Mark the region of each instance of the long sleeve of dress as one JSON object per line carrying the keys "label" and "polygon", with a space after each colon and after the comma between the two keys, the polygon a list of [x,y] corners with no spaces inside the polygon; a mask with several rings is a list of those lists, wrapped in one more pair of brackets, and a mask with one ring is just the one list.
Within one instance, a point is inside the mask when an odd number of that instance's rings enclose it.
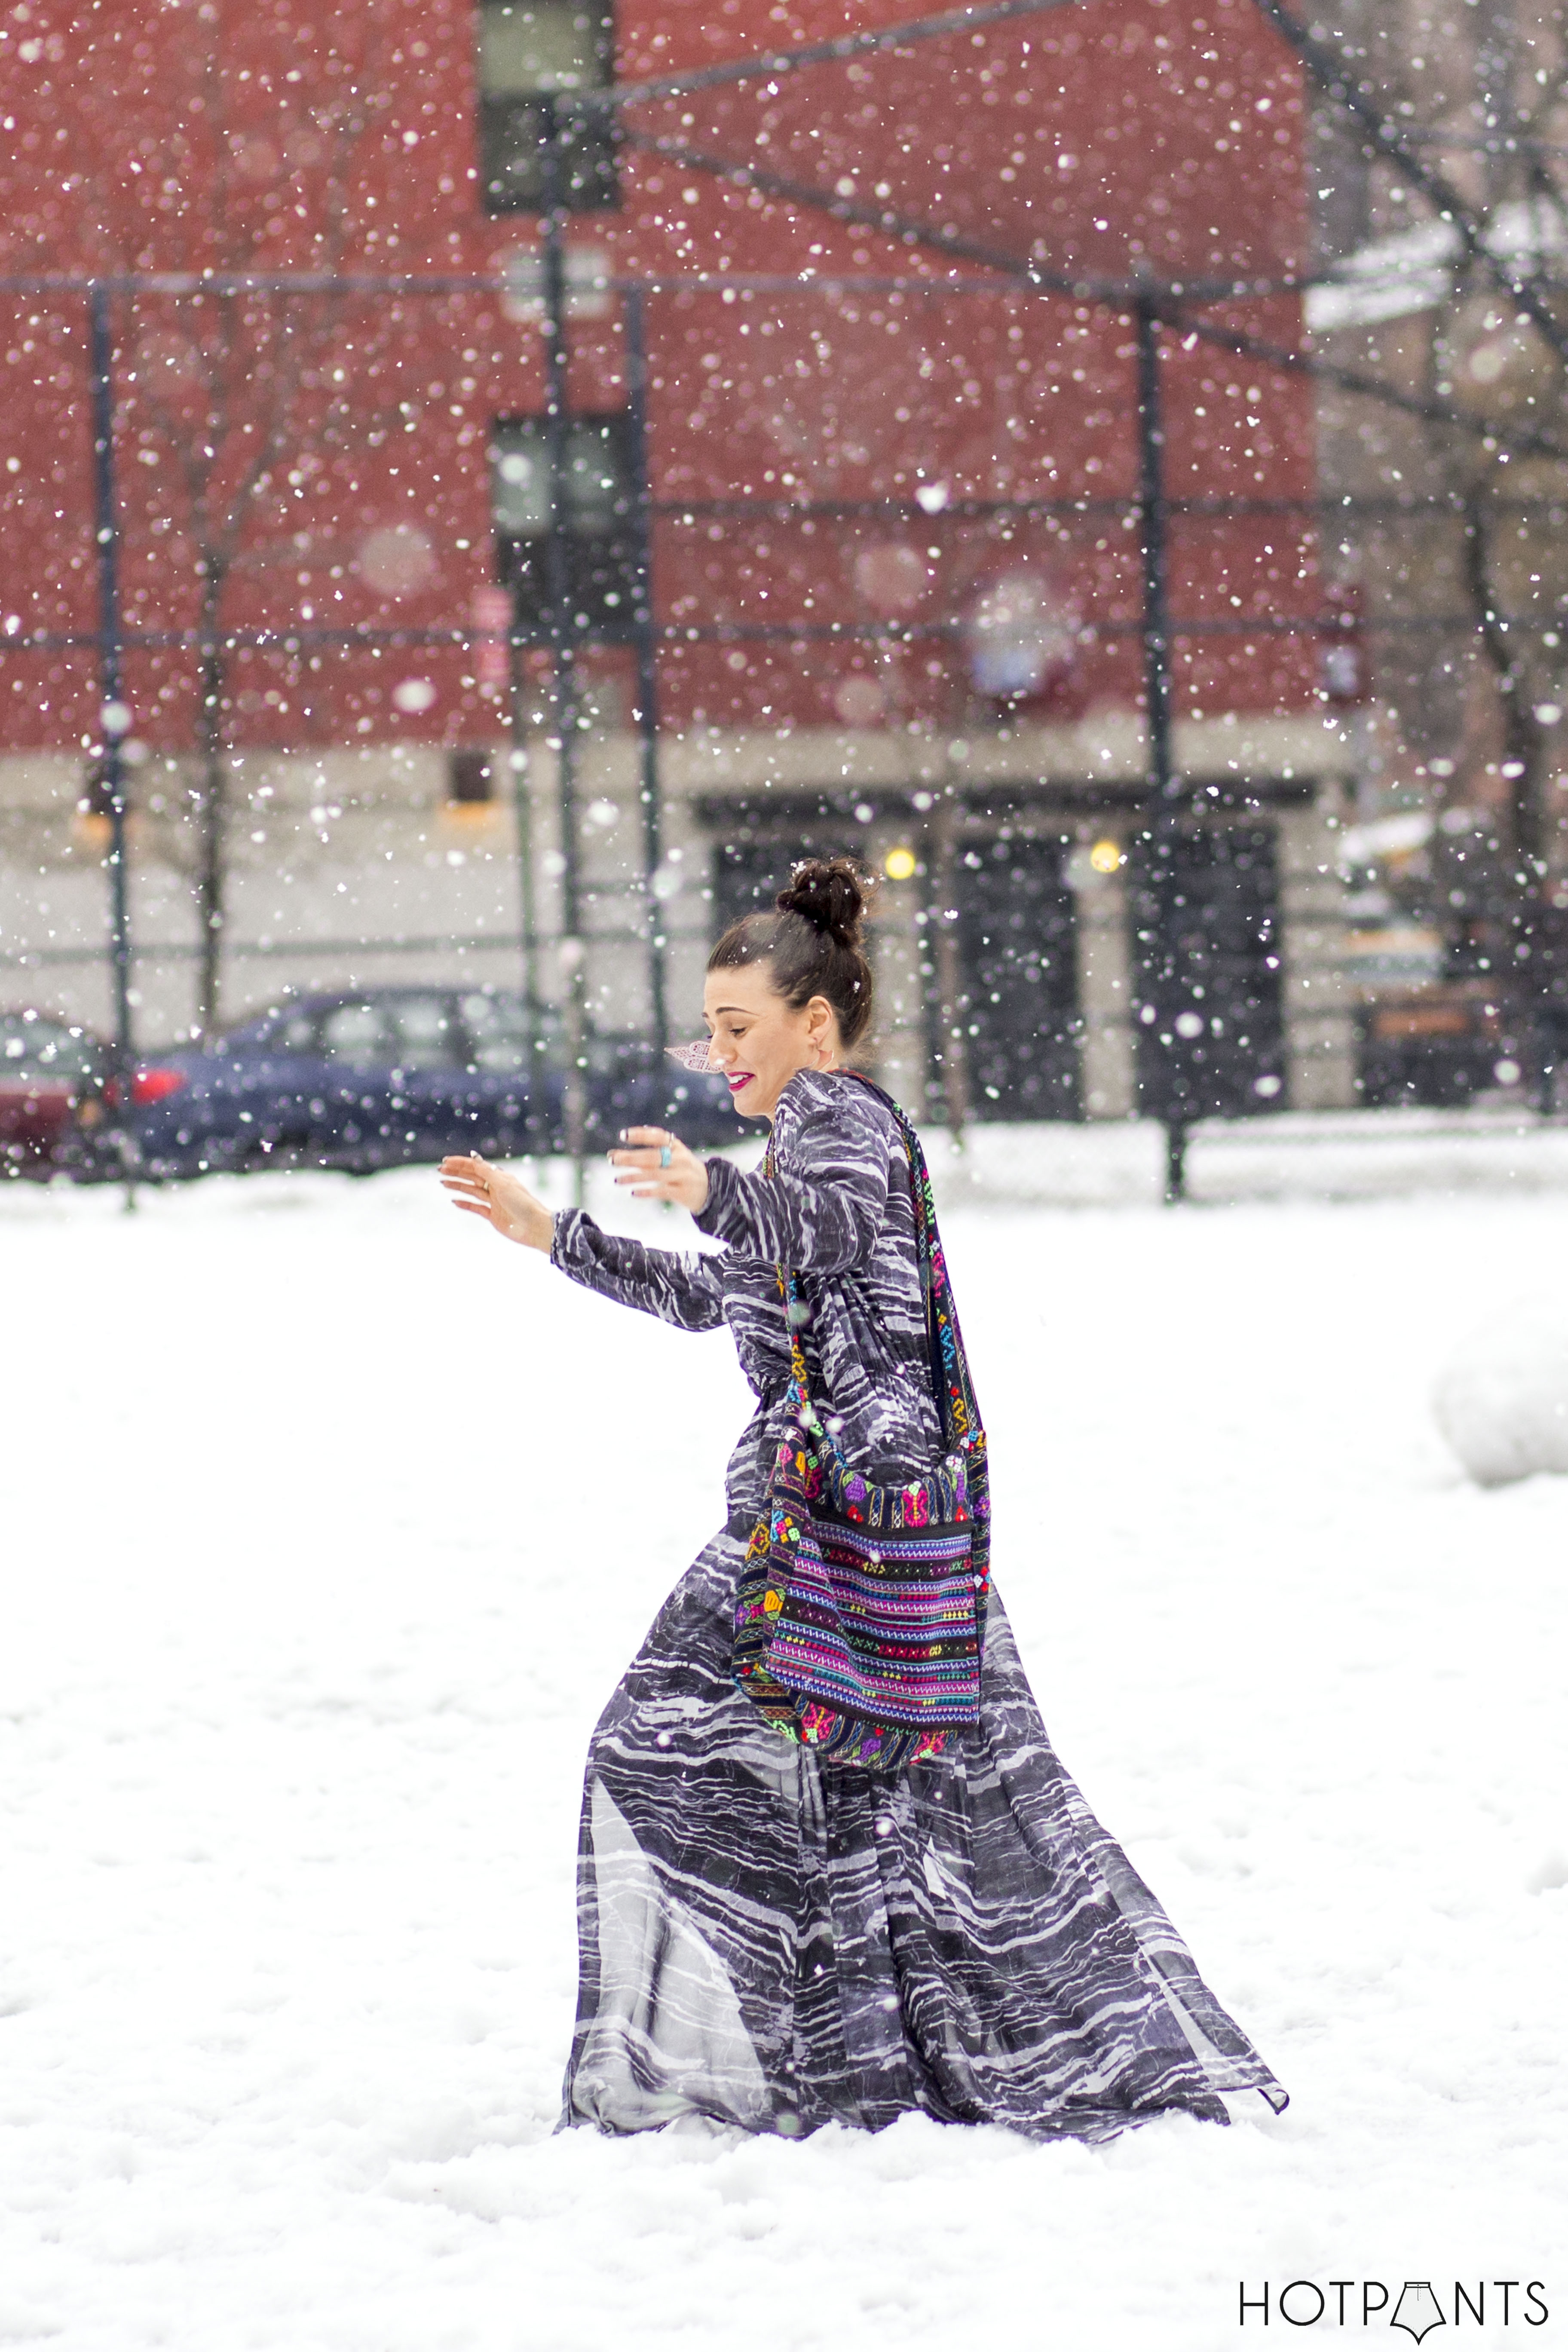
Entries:
{"label": "long sleeve of dress", "polygon": [[852,1083],[803,1072],[792,1080],[776,1115],[773,1174],[743,1173],[724,1159],[708,1160],[709,1201],[695,1221],[700,1228],[746,1256],[818,1274],[838,1274],[864,1265],[871,1256],[888,1204],[889,1119],[874,1097]]}
{"label": "long sleeve of dress", "polygon": [[584,1212],[571,1210],[556,1213],[551,1254],[552,1263],[571,1278],[600,1295],[692,1332],[719,1328],[724,1320],[720,1261],[699,1253],[679,1254],[650,1248],[628,1237],[607,1234]]}

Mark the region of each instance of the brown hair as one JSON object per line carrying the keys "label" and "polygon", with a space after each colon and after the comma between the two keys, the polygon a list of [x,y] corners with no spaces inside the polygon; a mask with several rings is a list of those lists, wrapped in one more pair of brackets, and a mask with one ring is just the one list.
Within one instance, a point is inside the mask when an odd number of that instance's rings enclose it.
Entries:
{"label": "brown hair", "polygon": [[801,1009],[815,996],[824,997],[837,1014],[843,1045],[851,1046],[867,1030],[872,1011],[872,971],[861,943],[861,926],[871,884],[851,858],[807,859],[793,868],[790,885],[777,895],[774,910],[758,909],[731,924],[710,952],[709,971],[766,961],[772,985],[793,1009]]}

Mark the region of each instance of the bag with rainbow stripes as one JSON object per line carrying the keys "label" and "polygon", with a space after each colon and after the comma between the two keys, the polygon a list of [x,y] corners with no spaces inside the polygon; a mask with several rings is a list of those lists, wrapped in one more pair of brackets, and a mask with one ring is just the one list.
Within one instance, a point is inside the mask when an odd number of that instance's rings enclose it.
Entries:
{"label": "bag with rainbow stripes", "polygon": [[776,1269],[790,1334],[798,1430],[780,1444],[766,1506],[751,1536],[737,1590],[732,1666],[739,1687],[780,1733],[833,1763],[889,1771],[942,1753],[949,1732],[977,1721],[990,1558],[987,1453],[944,1262],[924,1156],[911,1122],[883,1090],[860,1078],[894,1116],[909,1161],[933,1386],[945,1451],[937,1465],[900,1486],[875,1483],[850,1469],[810,1400],[795,1275]]}

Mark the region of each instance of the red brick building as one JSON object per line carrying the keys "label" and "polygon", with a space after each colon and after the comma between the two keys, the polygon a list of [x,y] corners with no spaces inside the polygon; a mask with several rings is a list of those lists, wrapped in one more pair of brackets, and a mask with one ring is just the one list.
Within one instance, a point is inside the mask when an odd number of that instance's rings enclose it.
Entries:
{"label": "red brick building", "polygon": [[[932,806],[956,809],[954,855],[1039,871],[1018,903],[1058,970],[1057,1107],[1126,1108],[1131,1052],[1092,1034],[1126,1018],[1127,958],[1102,941],[1097,982],[1084,939],[1116,929],[1117,869],[1073,846],[1137,829],[1143,608],[1134,333],[1113,289],[1142,278],[1201,292],[1161,333],[1166,495],[1179,761],[1265,846],[1278,901],[1323,812],[1317,641],[1280,625],[1318,613],[1310,386],[1191,336],[1192,321],[1292,344],[1306,225],[1296,68],[1243,0],[1083,0],[777,75],[685,90],[587,120],[569,151],[571,466],[563,491],[595,729],[583,785],[590,813],[625,797],[636,690],[623,622],[637,593],[625,523],[640,461],[648,478],[671,937],[698,944],[721,903],[806,838],[907,839],[926,872]],[[191,857],[177,837],[182,781],[209,727],[237,805],[273,827],[247,881],[248,824],[235,822],[229,932],[240,953],[247,889],[300,938],[321,922],[309,832],[361,879],[341,890],[385,938],[515,930],[503,805],[490,813],[489,897],[368,897],[367,867],[431,852],[452,793],[483,793],[506,723],[500,649],[457,640],[503,577],[537,620],[545,348],[538,291],[541,98],[698,68],[910,21],[912,7],[621,5],[613,20],[570,0],[354,0],[324,20],[292,0],[21,4],[4,46],[9,155],[0,180],[8,386],[0,510],[0,793],[16,865],[75,797],[98,730],[97,598],[84,299],[59,276],[139,276],[113,302],[121,566],[146,920],[178,927]],[[585,929],[604,931],[605,1019],[642,1017],[614,950],[635,827],[605,819],[599,868],[587,826]],[[1277,1024],[1297,1099],[1334,1093],[1343,1039],[1291,1009],[1289,959]],[[629,417],[624,282],[646,281],[647,438]],[[331,288],[201,289],[202,276],[330,276]],[[343,813],[289,834],[279,894],[277,826],[305,804]],[[917,957],[902,982],[909,1037],[926,1021]],[[539,825],[551,822],[551,752],[538,739]]]}

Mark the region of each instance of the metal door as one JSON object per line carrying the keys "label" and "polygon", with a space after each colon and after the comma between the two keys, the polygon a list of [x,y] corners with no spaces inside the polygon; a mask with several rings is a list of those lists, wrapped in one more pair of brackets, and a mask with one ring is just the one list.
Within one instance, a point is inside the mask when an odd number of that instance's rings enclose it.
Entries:
{"label": "metal door", "polygon": [[955,861],[953,878],[962,992],[960,1015],[967,1041],[969,1112],[977,1120],[1016,1121],[1078,1118],[1081,1113],[1075,908],[1066,873],[1067,845],[1058,841],[1009,838],[964,847]]}
{"label": "metal door", "polygon": [[1140,1103],[1148,1115],[1169,1118],[1239,1117],[1284,1107],[1286,1069],[1279,963],[1279,926],[1276,844],[1272,826],[1217,825],[1184,827],[1166,863],[1156,868],[1146,844],[1133,853],[1135,963],[1142,968],[1135,1025]]}

